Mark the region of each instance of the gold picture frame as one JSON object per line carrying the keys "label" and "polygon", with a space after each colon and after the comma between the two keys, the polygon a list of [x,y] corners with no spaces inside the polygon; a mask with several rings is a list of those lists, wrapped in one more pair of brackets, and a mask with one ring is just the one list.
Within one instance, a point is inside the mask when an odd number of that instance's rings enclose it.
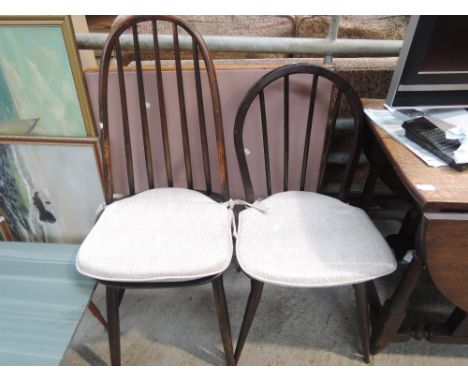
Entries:
{"label": "gold picture frame", "polygon": [[[0,130],[0,135],[56,136],[65,137],[96,137],[97,133],[84,77],[78,49],[75,38],[71,16],[0,16],[0,76],[2,68],[2,59],[5,63],[10,57],[12,61],[10,66],[14,67],[17,62],[20,61],[19,57],[31,55],[30,60],[35,63],[34,51],[41,52],[41,46],[34,46],[41,42],[55,53],[59,52],[65,54],[68,61],[68,68],[65,67],[61,68],[69,80],[69,74],[68,70],[71,71],[71,76],[76,94],[70,95],[70,104],[73,109],[73,113],[63,113],[64,117],[63,126],[54,128],[45,121],[37,134],[19,132],[13,129],[26,129],[26,127],[14,125],[9,132],[8,126]],[[66,131],[62,134],[48,134],[48,129],[53,131],[61,128],[65,130],[69,119],[76,116],[77,124],[81,125],[75,129],[80,131],[78,135],[74,130],[69,135]],[[27,40],[28,35],[24,36],[25,28],[23,32],[21,41],[24,45],[14,43],[21,40],[15,41],[15,33],[21,33],[21,27],[28,28],[31,39],[37,43],[35,45],[32,41],[29,46]],[[59,26],[63,40],[59,38],[59,34],[55,32],[55,46],[51,46],[51,34]],[[17,91],[16,97],[10,97],[18,103],[23,101],[21,92]],[[30,116],[25,115],[20,117],[32,122],[36,117],[41,118],[41,116],[34,115]],[[49,62],[58,66],[63,62],[64,57],[60,56],[58,62],[54,62],[52,57]],[[56,94],[54,99],[58,102],[65,102],[62,94]],[[38,29],[35,33],[30,33],[30,27],[49,27],[51,28]],[[42,80],[55,77],[48,72],[49,75],[44,75]],[[11,46],[6,46],[1,38],[7,39]],[[68,86],[66,95],[70,94],[71,84],[65,84]],[[2,95],[0,90],[0,113],[2,105]],[[82,119],[82,125],[78,118],[78,108]],[[23,92],[28,90],[24,85],[20,88]],[[41,32],[44,34],[43,41],[40,40]],[[33,74],[38,75],[39,70],[35,70]],[[1,45],[4,46],[5,52],[1,51]],[[7,82],[12,76],[9,77],[5,75]],[[0,86],[0,88],[8,88],[8,86]],[[52,96],[52,94],[43,94],[46,96]],[[11,52],[17,48],[18,52]],[[64,46],[58,46],[63,42]],[[72,105],[77,102],[80,105]],[[22,110],[28,108],[23,106]],[[41,133],[43,129],[46,133]],[[38,90],[36,93],[41,94]],[[55,89],[59,88],[55,85]],[[11,56],[15,53],[14,57]]]}

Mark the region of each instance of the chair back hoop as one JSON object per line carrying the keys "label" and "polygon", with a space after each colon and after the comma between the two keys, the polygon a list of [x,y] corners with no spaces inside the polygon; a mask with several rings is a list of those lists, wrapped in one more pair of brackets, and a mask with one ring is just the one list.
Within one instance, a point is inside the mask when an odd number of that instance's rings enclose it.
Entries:
{"label": "chair back hoop", "polygon": [[260,107],[260,120],[258,124],[262,128],[263,142],[264,165],[266,173],[267,191],[268,196],[271,195],[270,157],[269,153],[264,89],[272,83],[282,79],[284,83],[284,113],[283,128],[284,134],[283,157],[284,165],[283,184],[284,192],[289,189],[288,184],[289,144],[289,78],[296,74],[309,74],[313,77],[310,96],[307,123],[304,127],[306,131],[299,190],[303,191],[305,184],[313,117],[317,94],[318,80],[323,78],[331,82],[333,87],[330,98],[329,109],[320,166],[318,186],[317,190],[321,190],[332,136],[340,109],[341,99],[345,97],[349,106],[354,125],[351,148],[345,171],[345,175],[341,183],[338,198],[342,200],[347,200],[361,150],[361,140],[363,123],[364,119],[362,105],[359,97],[349,83],[336,73],[323,67],[304,63],[288,65],[272,70],[255,83],[246,94],[238,109],[235,121],[234,132],[234,141],[236,154],[241,174],[246,200],[251,203],[255,201],[257,195],[254,191],[247,161],[244,143],[244,125],[247,114],[254,100],[259,99]]}
{"label": "chair back hoop", "polygon": [[181,27],[192,39],[192,51],[196,85],[196,92],[199,123],[206,191],[208,195],[212,193],[212,184],[205,119],[205,110],[203,101],[199,59],[200,54],[204,62],[211,96],[221,194],[223,200],[229,200],[226,157],[220,99],[216,73],[205,42],[199,32],[180,17],[163,15],[159,16],[126,16],[114,24],[103,48],[99,76],[100,139],[102,150],[106,204],[113,202],[113,189],[111,163],[111,147],[109,135],[109,113],[108,106],[109,69],[113,52],[116,56],[120,97],[129,194],[135,194],[135,184],[127,105],[127,94],[125,83],[120,38],[125,31],[132,29],[137,83],[147,180],[149,188],[154,188],[153,157],[151,149],[150,137],[142,70],[140,44],[138,33],[138,24],[151,22],[153,31],[153,48],[155,59],[155,67],[165,164],[168,187],[173,187],[173,179],[167,121],[157,23],[164,22],[172,24],[174,52],[183,146],[184,162],[187,188],[193,189],[192,165],[187,126],[187,118],[178,31]]}

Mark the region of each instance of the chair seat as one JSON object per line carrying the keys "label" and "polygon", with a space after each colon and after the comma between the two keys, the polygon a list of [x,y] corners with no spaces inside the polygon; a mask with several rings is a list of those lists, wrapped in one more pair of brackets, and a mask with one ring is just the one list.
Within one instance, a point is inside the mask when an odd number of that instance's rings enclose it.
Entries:
{"label": "chair seat", "polygon": [[346,204],[334,198],[310,192],[291,191],[276,194],[254,204],[254,208],[246,209],[239,214],[238,238],[236,245],[236,253],[240,266],[249,276],[260,281],[287,286],[304,287],[320,287],[353,284],[371,280],[390,273],[396,269],[396,262],[391,250],[382,236],[364,211]]}
{"label": "chair seat", "polygon": [[223,272],[228,266],[231,260],[233,249],[231,229],[231,221],[232,213],[225,207],[197,191],[174,188],[161,188],[146,191],[108,205],[97,222],[82,244],[78,253],[76,266],[80,273],[99,280],[122,282],[157,282],[186,281],[210,276]]}

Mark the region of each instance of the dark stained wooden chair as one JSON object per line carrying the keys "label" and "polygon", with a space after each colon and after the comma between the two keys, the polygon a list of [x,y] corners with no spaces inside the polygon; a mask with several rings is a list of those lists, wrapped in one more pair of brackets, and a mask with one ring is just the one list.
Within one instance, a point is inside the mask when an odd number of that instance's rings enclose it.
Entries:
{"label": "dark stained wooden chair", "polygon": [[[82,245],[78,256],[77,267],[80,272],[92,277],[106,286],[106,294],[109,344],[112,365],[121,365],[120,342],[119,307],[126,288],[159,288],[188,286],[212,282],[218,321],[227,364],[234,365],[234,360],[230,327],[222,274],[229,264],[232,254],[232,240],[228,209],[217,202],[229,200],[228,185],[221,109],[216,74],[206,46],[200,34],[181,18],[173,16],[127,16],[119,20],[113,27],[103,48],[100,72],[100,135],[102,144],[106,206],[95,226]],[[154,128],[148,116],[148,83],[143,82],[142,54],[138,32],[140,23],[150,23],[153,33],[154,72],[159,108],[159,137],[164,154],[164,164],[167,187],[156,187],[155,175]],[[109,93],[110,62],[114,54],[116,59],[118,87],[120,98],[119,134],[123,137],[128,194],[122,200],[115,200],[111,161],[111,155],[123,155],[114,151],[110,137],[110,131],[116,131],[110,120],[116,120],[109,112],[109,97],[117,95]],[[184,78],[188,73],[182,68],[179,33],[191,38],[193,50],[193,73],[195,83],[197,119],[188,121],[186,106]],[[169,93],[168,82],[163,80],[158,27],[168,22],[173,34],[176,86]],[[129,80],[124,69],[121,44],[124,37],[133,41],[139,121],[131,120],[129,110],[134,99],[129,89]],[[177,164],[179,171],[185,173],[186,188],[174,187],[173,173],[175,167],[169,127],[181,129],[183,161]],[[189,141],[189,131],[198,128],[203,160],[200,173],[204,174],[204,189],[194,190],[192,150],[196,142]],[[144,170],[139,172],[146,175],[148,190],[137,192],[134,130],[136,126],[143,139]],[[211,142],[215,142],[217,157],[217,175],[213,177],[208,148],[207,118],[213,118],[215,136]],[[177,105],[179,116],[178,121],[171,121],[166,110],[169,104]],[[206,77],[209,87],[208,95],[203,100],[203,84]],[[199,225],[193,215],[198,211],[205,215]],[[213,193],[213,179],[219,182],[218,193]],[[204,231],[200,230],[201,225],[208,228]],[[167,94],[177,94],[169,98]]]}
{"label": "dark stained wooden chair", "polygon": [[[239,107],[235,122],[234,133],[235,147],[247,201],[254,204],[240,212],[236,248],[237,258],[241,268],[251,280],[251,288],[235,353],[236,364],[238,362],[257,309],[265,283],[294,287],[326,287],[353,284],[357,303],[358,323],[365,363],[369,362],[369,318],[367,294],[371,280],[395,271],[396,263],[392,252],[371,221],[362,210],[346,204],[361,149],[361,133],[363,126],[363,112],[360,99],[350,85],[337,74],[325,68],[307,64],[295,64],[282,67],[269,72],[250,88]],[[353,137],[348,143],[349,157],[337,199],[320,194],[333,133],[340,110],[346,107],[354,122]],[[263,137],[263,147],[256,147],[257,157],[245,139],[253,130]],[[248,168],[260,166],[265,170],[265,179],[252,179]],[[301,124],[297,119],[298,93],[303,100],[305,120]],[[282,137],[282,143],[273,148],[268,146],[273,133]],[[300,167],[300,171],[290,162],[293,155]],[[320,107],[326,118],[313,113]],[[317,163],[311,163],[312,154]],[[273,113],[275,118],[269,118],[269,113]],[[296,146],[290,145],[295,138]],[[262,201],[258,196],[267,196]],[[282,108],[282,118],[278,115]],[[294,127],[290,122],[294,117]],[[312,174],[309,167],[315,168]]]}

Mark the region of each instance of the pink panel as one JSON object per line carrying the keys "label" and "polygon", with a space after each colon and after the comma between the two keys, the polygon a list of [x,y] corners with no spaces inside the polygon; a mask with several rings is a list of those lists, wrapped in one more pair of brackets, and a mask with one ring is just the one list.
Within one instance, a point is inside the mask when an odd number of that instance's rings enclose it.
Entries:
{"label": "pink panel", "polygon": [[[234,122],[238,107],[247,90],[271,69],[228,69],[217,71],[223,116],[229,179],[231,198],[244,198],[243,189],[233,142],[233,134]],[[300,178],[310,91],[312,80],[311,75],[295,75],[290,78],[290,138],[289,183],[290,189],[298,189]],[[283,80],[268,86],[265,91],[266,107],[269,130],[268,134],[269,140],[273,192],[282,191],[283,159]],[[178,98],[175,71],[164,71],[163,75],[174,185],[178,187],[186,187]],[[119,91],[116,73],[111,73],[109,83],[110,135],[111,139],[113,180],[116,193],[128,193],[124,154]],[[256,195],[262,198],[266,193],[266,186],[259,105],[256,99],[248,113],[244,129],[244,143],[251,153],[247,158]],[[148,118],[151,129],[155,182],[157,186],[167,186],[165,169],[155,71],[144,71],[143,75],[146,93]],[[125,73],[134,165],[136,190],[141,191],[147,188],[146,174],[135,73],[130,71]],[[315,106],[306,189],[315,191],[327,114],[331,85],[328,81],[321,79],[318,84],[318,99]],[[194,74],[190,71],[184,71],[184,83],[194,183],[196,190],[205,188],[198,120]],[[213,190],[219,192],[220,188],[217,170],[217,158],[211,100],[206,80],[206,73],[202,72],[203,88],[212,177]],[[90,97],[96,120],[98,122],[98,72],[87,72],[86,77]]]}

